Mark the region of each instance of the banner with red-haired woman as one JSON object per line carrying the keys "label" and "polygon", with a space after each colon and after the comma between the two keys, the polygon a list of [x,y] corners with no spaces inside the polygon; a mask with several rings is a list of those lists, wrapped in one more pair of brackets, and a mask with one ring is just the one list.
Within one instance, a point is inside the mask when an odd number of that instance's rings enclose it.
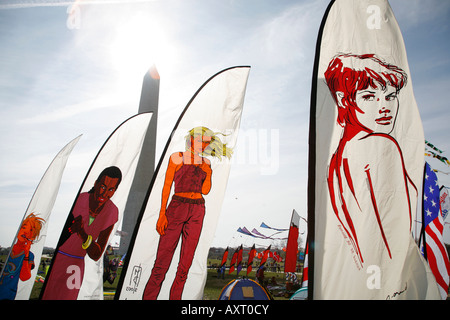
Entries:
{"label": "banner with red-haired woman", "polygon": [[309,253],[309,291],[313,299],[415,299],[436,298],[437,288],[429,269],[421,257],[412,235],[412,225],[415,220],[417,201],[423,173],[424,134],[420,117],[413,93],[410,74],[401,32],[387,0],[337,0],[330,3],[320,29],[316,52],[311,100],[308,221]]}

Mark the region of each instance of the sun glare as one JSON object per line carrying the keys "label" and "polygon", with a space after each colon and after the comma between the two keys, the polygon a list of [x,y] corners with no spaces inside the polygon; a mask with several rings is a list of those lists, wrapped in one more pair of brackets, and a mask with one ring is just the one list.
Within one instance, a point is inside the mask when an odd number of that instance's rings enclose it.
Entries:
{"label": "sun glare", "polygon": [[134,85],[135,81],[141,82],[144,74],[153,64],[159,69],[169,65],[175,52],[169,43],[161,24],[154,20],[143,16],[136,16],[129,19],[127,23],[118,26],[116,38],[111,45],[111,56],[112,64],[118,73],[120,84],[125,86]]}

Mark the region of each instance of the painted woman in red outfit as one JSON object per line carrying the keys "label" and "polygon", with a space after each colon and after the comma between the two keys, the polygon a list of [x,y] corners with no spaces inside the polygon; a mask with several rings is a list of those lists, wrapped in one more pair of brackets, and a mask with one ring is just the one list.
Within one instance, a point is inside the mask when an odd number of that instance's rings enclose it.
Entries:
{"label": "painted woman in red outfit", "polygon": [[[395,253],[405,251],[408,245],[407,241],[412,219],[411,197],[417,194],[417,189],[408,175],[400,146],[392,134],[399,111],[398,93],[406,85],[407,75],[402,69],[387,63],[372,54],[361,55],[341,54],[332,59],[325,73],[327,84],[338,109],[338,122],[344,129],[337,148],[329,163],[328,186],[333,209],[341,225],[344,236],[352,244],[361,268],[364,262],[370,265],[373,257],[386,256],[387,261],[394,259]],[[390,233],[392,229],[390,225],[400,226],[406,235],[402,237]]]}
{"label": "painted woman in red outfit", "polygon": [[[190,130],[186,138],[186,151],[174,153],[170,156],[162,192],[161,207],[156,227],[160,237],[156,259],[151,274],[144,291],[143,300],[153,300],[157,298],[163,281],[168,270],[180,238],[182,242],[179,262],[175,278],[170,291],[170,300],[180,300],[202,229],[205,212],[205,202],[203,195],[208,194],[211,188],[211,178],[212,174],[211,163],[205,156],[211,156],[216,157],[220,160],[223,156],[230,158],[233,150],[228,148],[217,135],[222,133],[216,133],[205,127],[197,127]],[[174,185],[174,194],[167,208],[167,205],[173,183]]]}

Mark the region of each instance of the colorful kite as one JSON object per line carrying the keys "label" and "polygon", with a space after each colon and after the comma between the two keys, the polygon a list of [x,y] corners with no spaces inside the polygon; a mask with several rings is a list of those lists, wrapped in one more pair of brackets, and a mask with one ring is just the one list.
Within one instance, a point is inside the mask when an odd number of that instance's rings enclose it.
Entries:
{"label": "colorful kite", "polygon": [[106,248],[121,221],[129,191],[146,132],[152,115],[151,113],[143,113],[130,118],[121,124],[110,136],[100,150],[93,162],[84,180],[70,212],[58,242],[52,262],[42,290],[40,298],[44,300],[96,300],[103,299],[103,255]]}
{"label": "colorful kite", "polygon": [[309,290],[313,299],[421,299],[439,297],[437,287],[429,268],[423,260],[411,234],[412,223],[415,218],[419,189],[422,182],[424,135],[420,117],[413,93],[406,53],[401,33],[387,0],[337,0],[331,2],[327,9],[320,29],[316,50],[311,100],[308,203],[309,271]]}
{"label": "colorful kite", "polygon": [[28,300],[32,290],[41,259],[42,252],[47,234],[48,223],[59,189],[63,173],[69,156],[81,137],[81,135],[67,144],[56,156],[44,174],[35,191],[29,204],[19,228],[6,261],[5,266],[0,272],[0,300]]}
{"label": "colorful kite", "polygon": [[279,231],[287,231],[290,229],[284,229],[274,228],[269,226],[263,222],[262,222],[260,226],[260,227],[269,229]]}
{"label": "colorful kite", "polygon": [[430,141],[425,140],[426,147],[428,147],[441,154],[443,153],[443,151],[439,149],[434,145],[429,142]]}
{"label": "colorful kite", "polygon": [[289,230],[290,229],[280,230],[272,235],[271,236],[267,236],[258,231],[256,228],[253,228],[251,232],[245,227],[241,228],[240,226],[237,230],[239,232],[245,235],[250,236],[256,238],[272,240],[285,240],[288,238],[286,237],[272,237],[275,235],[281,232]]}
{"label": "colorful kite", "polygon": [[435,158],[444,163],[448,165],[450,165],[450,161],[445,157],[438,154],[432,151],[428,150],[425,153],[425,155],[431,157]]}
{"label": "colorful kite", "polygon": [[241,228],[239,227],[237,231],[245,235],[252,236],[250,237],[260,238],[264,239],[264,237],[255,235],[250,232],[246,227]]}
{"label": "colorful kite", "polygon": [[[207,256],[215,231],[222,204],[231,165],[230,158],[237,139],[248,75],[250,67],[234,67],[222,71],[210,78],[195,94],[182,113],[168,141],[158,164],[147,194],[146,203],[142,209],[132,238],[124,267],[115,298],[132,300],[149,299],[201,299],[207,274]],[[176,246],[180,246],[180,255],[175,255]],[[174,183],[174,196],[169,196]]]}

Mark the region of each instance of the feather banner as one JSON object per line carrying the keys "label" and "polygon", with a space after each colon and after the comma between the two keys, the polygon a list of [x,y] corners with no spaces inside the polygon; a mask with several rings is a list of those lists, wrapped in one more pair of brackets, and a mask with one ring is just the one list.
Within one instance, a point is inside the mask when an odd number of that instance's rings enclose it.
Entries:
{"label": "feather banner", "polygon": [[251,248],[248,256],[247,269],[247,277],[252,270],[253,266],[253,261],[256,254],[255,244],[253,244],[252,248]]}
{"label": "feather banner", "polygon": [[238,276],[242,268],[243,249],[243,246],[241,245],[238,250],[236,262],[236,268],[237,274]]}
{"label": "feather banner", "polygon": [[[236,143],[249,71],[250,67],[233,67],[218,73],[205,82],[188,103],[177,122],[167,143],[156,169],[148,192],[145,206],[141,210],[115,298],[132,300],[149,299],[201,299],[206,280],[208,251],[215,233],[230,170],[232,153]],[[174,183],[174,194],[169,201],[172,188]]]}
{"label": "feather banner", "polygon": [[152,114],[147,112],[134,116],[125,121],[114,130],[99,151],[87,173],[64,226],[56,248],[55,254],[39,297],[43,300],[103,300],[103,255],[106,248],[121,222],[124,208],[127,200],[144,139]]}
{"label": "feather banner", "polygon": [[268,247],[262,252],[261,256],[260,267],[258,268],[264,267],[266,263],[270,253],[271,253],[271,245],[268,246],[270,247]]}
{"label": "feather banner", "polygon": [[35,191],[29,204],[21,223],[5,265],[0,274],[0,300],[28,300],[35,281],[36,275],[40,264],[42,252],[47,234],[48,223],[59,189],[63,173],[69,156],[81,137],[81,135],[70,142],[57,154],[44,174]]}
{"label": "feather banner", "polygon": [[295,272],[296,268],[298,253],[298,242],[299,230],[300,216],[294,209],[293,211],[291,219],[289,232],[287,244],[286,249],[286,254],[284,270],[285,273],[290,272]]}
{"label": "feather banner", "polygon": [[226,265],[227,260],[229,252],[229,248],[227,247],[223,254],[220,267],[221,268]]}
{"label": "feather banner", "polygon": [[412,89],[412,83],[402,36],[393,13],[387,0],[331,0],[319,31],[313,75],[310,118],[308,210],[309,263],[308,276],[310,297],[317,299],[434,299],[439,297],[436,283],[411,234],[412,223],[415,219],[419,188],[422,184],[424,139],[422,124]]}
{"label": "feather banner", "polygon": [[230,264],[229,270],[229,274],[232,274],[234,271],[237,265],[236,263],[237,261],[239,248],[236,248],[234,252],[231,259]]}

